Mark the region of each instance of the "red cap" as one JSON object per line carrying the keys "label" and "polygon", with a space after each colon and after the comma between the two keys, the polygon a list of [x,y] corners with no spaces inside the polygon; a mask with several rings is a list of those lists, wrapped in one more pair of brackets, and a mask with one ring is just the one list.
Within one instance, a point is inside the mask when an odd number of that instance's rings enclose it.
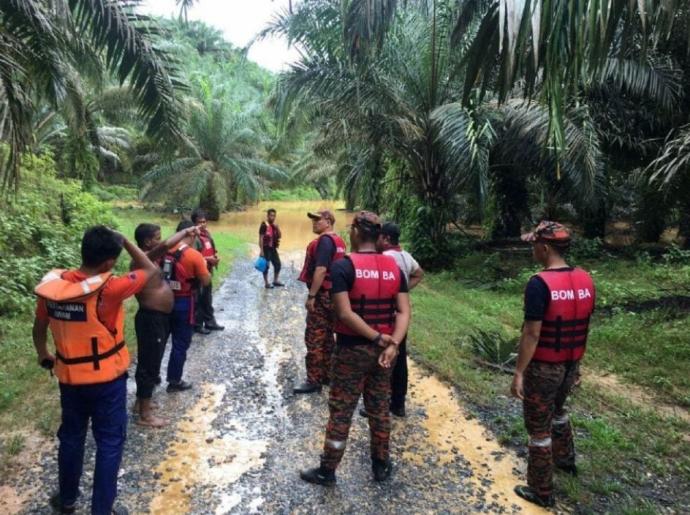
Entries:
{"label": "red cap", "polygon": [[307,215],[310,218],[314,220],[318,220],[323,218],[330,221],[331,225],[335,225],[335,218],[332,212],[327,209],[314,212],[308,212]]}

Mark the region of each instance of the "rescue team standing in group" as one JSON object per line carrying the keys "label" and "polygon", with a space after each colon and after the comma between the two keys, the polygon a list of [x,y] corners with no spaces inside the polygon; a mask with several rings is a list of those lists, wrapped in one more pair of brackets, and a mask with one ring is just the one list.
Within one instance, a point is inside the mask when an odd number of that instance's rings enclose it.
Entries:
{"label": "rescue team standing in group", "polygon": [[[48,271],[35,290],[38,297],[33,332],[39,365],[53,370],[59,382],[62,416],[58,437],[58,489],[49,502],[60,513],[76,512],[89,419],[97,448],[90,509],[93,514],[127,514],[126,508],[115,504],[118,476],[126,435],[126,381],[130,358],[124,339],[124,300],[135,295],[140,306],[135,317],[137,348],[135,420],[141,427],[158,428],[169,423],[155,412],[152,396],[156,385],[162,383],[161,366],[167,339],[173,339],[166,376],[168,394],[192,389],[183,373],[192,334],[223,330],[213,316],[211,275],[220,260],[203,211],[195,209],[190,220],[181,221],[175,234],[163,241],[160,226],[144,223],[135,228],[136,246],[123,235],[99,225],[86,230],[81,245],[82,264],[78,269]],[[336,470],[344,454],[354,411],[361,396],[370,429],[370,448],[373,480],[385,481],[394,469],[390,458],[391,414],[404,418],[407,386],[406,338],[411,318],[409,291],[419,284],[425,274],[415,259],[400,247],[400,227],[364,210],[356,214],[349,228],[350,252],[335,230],[336,219],[330,209],[308,213],[316,238],[308,245],[299,281],[306,283],[306,376],[303,383],[294,387],[294,394],[314,394],[329,386],[329,412],[319,466],[300,471],[302,480],[327,487],[336,483]],[[532,244],[534,259],[545,268],[529,280],[525,292],[525,317],[511,393],[523,401],[525,425],[529,434],[527,484],[515,487],[515,494],[542,507],[554,506],[553,471],[554,467],[576,476],[573,431],[564,405],[571,390],[579,381],[579,363],[584,354],[596,292],[590,275],[564,261],[571,239],[569,229],[555,222],[544,222],[522,238]],[[280,287],[279,229],[273,208],[259,228],[259,251],[273,266],[273,282],[264,271],[264,288]],[[131,256],[130,273],[116,277],[112,271],[123,249]],[[50,328],[56,350],[49,352],[47,335]]]}

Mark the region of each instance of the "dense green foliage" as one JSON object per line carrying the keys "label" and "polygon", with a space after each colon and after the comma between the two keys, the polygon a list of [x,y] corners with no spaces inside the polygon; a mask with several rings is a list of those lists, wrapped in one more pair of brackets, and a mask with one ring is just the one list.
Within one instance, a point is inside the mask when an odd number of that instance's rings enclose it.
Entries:
{"label": "dense green foliage", "polygon": [[83,191],[81,184],[77,181],[66,181],[57,179],[54,160],[47,153],[39,157],[26,156],[23,161],[23,185],[16,197],[11,197],[4,209],[4,216],[0,218],[0,273],[5,278],[0,286],[0,317],[13,316],[30,308],[34,302],[33,289],[42,275],[52,268],[61,268],[78,266],[80,262],[79,245],[85,228],[98,223],[114,226],[115,221],[108,207],[89,193]]}

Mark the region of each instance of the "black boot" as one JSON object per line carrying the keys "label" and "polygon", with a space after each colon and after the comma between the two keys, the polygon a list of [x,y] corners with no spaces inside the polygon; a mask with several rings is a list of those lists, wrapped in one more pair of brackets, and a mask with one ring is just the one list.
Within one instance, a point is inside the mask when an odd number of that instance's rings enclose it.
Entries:
{"label": "black boot", "polygon": [[192,388],[192,384],[188,382],[184,381],[180,381],[178,382],[169,382],[166,390],[168,393],[185,391]]}
{"label": "black boot", "polygon": [[312,469],[304,470],[300,472],[300,478],[307,482],[324,486],[333,486],[336,482],[335,471],[326,469],[320,466]]}
{"label": "black boot", "polygon": [[214,321],[205,324],[205,328],[208,330],[213,331],[221,331],[225,329],[225,327],[220,325],[214,320]]}
{"label": "black boot", "polygon": [[523,485],[519,485],[514,488],[515,493],[522,498],[528,501],[541,507],[545,507],[546,508],[555,506],[555,501],[553,495],[545,496],[541,496],[536,493],[531,487]]}
{"label": "black boot", "polygon": [[294,388],[293,389],[293,393],[298,394],[308,394],[312,393],[321,392],[322,388],[323,387],[319,384],[306,382]]}
{"label": "black boot", "polygon": [[59,493],[52,495],[49,502],[51,507],[57,512],[61,514],[71,514],[75,513],[76,509],[76,502],[74,505],[68,506],[62,504],[61,499]]}
{"label": "black boot", "polygon": [[392,463],[390,459],[386,460],[381,460],[373,458],[372,461],[372,469],[375,481],[380,482],[384,481],[390,477],[392,470]]}
{"label": "black boot", "polygon": [[390,412],[395,416],[400,418],[404,418],[406,415],[405,407],[404,405],[400,406],[395,406],[391,405],[390,408]]}

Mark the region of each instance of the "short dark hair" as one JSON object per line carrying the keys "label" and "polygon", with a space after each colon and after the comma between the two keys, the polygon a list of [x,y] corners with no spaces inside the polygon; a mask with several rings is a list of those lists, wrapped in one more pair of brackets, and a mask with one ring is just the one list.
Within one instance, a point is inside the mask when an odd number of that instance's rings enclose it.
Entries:
{"label": "short dark hair", "polygon": [[180,221],[177,227],[176,232],[178,232],[189,228],[194,227],[195,224],[190,220],[186,219],[182,219],[184,220]]}
{"label": "short dark hair", "polygon": [[159,225],[148,223],[142,223],[137,226],[134,233],[134,236],[138,246],[142,249],[145,241],[154,237],[155,233],[161,230]]}
{"label": "short dark hair", "polygon": [[390,241],[393,245],[398,245],[401,231],[399,225],[393,222],[387,222],[382,225],[381,232],[382,235],[388,237]]}
{"label": "short dark hair", "polygon": [[569,251],[571,246],[570,242],[559,243],[551,242],[544,242],[557,252],[559,256],[564,257]]}
{"label": "short dark hair", "polygon": [[89,267],[96,267],[102,264],[109,259],[117,259],[122,251],[123,245],[123,240],[122,236],[102,225],[98,225],[90,227],[86,230],[82,238],[81,249],[82,265]]}
{"label": "short dark hair", "polygon": [[191,212],[191,221],[195,223],[196,224],[198,219],[200,218],[207,219],[207,214],[205,210],[201,208],[198,208]]}
{"label": "short dark hair", "polygon": [[270,213],[277,214],[276,210],[272,208],[271,208],[267,210],[267,214],[272,214]]}

